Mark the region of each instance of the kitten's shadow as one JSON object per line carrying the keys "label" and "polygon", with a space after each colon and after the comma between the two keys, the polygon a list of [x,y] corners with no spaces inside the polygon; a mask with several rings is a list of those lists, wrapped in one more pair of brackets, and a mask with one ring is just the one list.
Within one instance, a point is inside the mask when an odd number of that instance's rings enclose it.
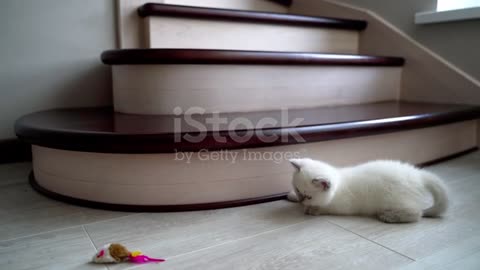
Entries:
{"label": "kitten's shadow", "polygon": [[278,224],[293,223],[304,221],[315,218],[321,218],[319,217],[309,216],[304,214],[303,206],[299,203],[292,202],[285,200],[282,206],[271,210],[268,215],[268,219]]}
{"label": "kitten's shadow", "polygon": [[[286,200],[282,202],[282,206],[271,210],[265,218],[267,218],[271,221],[278,224],[293,224],[309,220],[316,219],[326,221],[341,227],[350,225],[363,226],[371,225],[380,226],[401,226],[405,227],[414,226],[419,223],[385,223],[381,221],[375,216],[335,215],[327,215],[313,216],[304,214],[303,206],[299,203],[291,202]],[[430,218],[424,217],[429,220],[442,220],[442,218]]]}
{"label": "kitten's shadow", "polygon": [[354,216],[332,215],[324,215],[316,216],[308,215],[304,214],[304,206],[297,202],[293,202],[286,200],[284,200],[282,206],[271,210],[266,218],[278,224],[295,223],[315,219],[326,221],[336,224],[338,222],[347,224],[352,222],[362,224],[376,223],[385,224],[373,216]]}

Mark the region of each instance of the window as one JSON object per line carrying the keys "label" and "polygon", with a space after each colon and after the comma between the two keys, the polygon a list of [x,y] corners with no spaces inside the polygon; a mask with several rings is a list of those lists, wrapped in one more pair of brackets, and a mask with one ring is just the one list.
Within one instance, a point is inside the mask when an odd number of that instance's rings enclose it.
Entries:
{"label": "window", "polygon": [[437,12],[442,11],[452,10],[461,9],[467,8],[478,7],[480,6],[480,0],[437,0]]}
{"label": "window", "polygon": [[432,11],[417,13],[415,16],[415,23],[420,24],[441,23],[445,22],[465,20],[480,19],[480,0],[437,0],[437,7],[436,11]]}

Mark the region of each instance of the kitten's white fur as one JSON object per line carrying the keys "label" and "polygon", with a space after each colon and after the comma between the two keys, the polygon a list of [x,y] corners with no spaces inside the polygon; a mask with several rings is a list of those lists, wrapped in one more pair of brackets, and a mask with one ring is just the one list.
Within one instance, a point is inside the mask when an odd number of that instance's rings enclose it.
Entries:
{"label": "kitten's white fur", "polygon": [[[336,168],[326,163],[309,159],[290,159],[296,170],[293,177],[294,190],[288,196],[291,201],[299,201],[304,205],[306,214],[315,215],[329,214],[344,215],[375,215],[382,221],[390,223],[413,222],[417,221],[423,216],[435,217],[443,214],[446,210],[448,205],[447,190],[441,179],[432,173],[402,162],[382,160],[369,162],[352,167],[342,168]],[[428,193],[432,193],[434,203],[432,207],[424,210],[425,199]]]}

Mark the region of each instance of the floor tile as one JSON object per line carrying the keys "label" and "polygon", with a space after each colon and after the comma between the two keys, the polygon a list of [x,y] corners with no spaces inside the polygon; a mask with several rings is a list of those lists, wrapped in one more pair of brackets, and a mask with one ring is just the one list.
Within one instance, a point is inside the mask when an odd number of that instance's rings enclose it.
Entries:
{"label": "floor tile", "polygon": [[[448,247],[443,249],[417,261],[411,263],[404,267],[399,269],[406,270],[423,269],[427,270],[448,269],[480,269],[480,235],[477,234],[463,241],[451,243]],[[475,265],[475,268],[470,267]]]}
{"label": "floor tile", "polygon": [[0,269],[11,270],[25,270],[29,269],[36,270],[73,270],[108,269],[103,265],[98,265],[90,264],[89,261],[95,252],[95,250],[92,244],[82,227],[76,227],[67,229],[9,241],[0,241]]}
{"label": "floor tile", "polygon": [[15,184],[22,184],[28,182],[28,176],[32,168],[32,164],[29,162],[24,163],[2,164],[0,166],[0,187]]}
{"label": "floor tile", "polygon": [[[167,262],[163,266],[167,269],[245,269],[346,269],[390,269],[397,266],[409,264],[411,260],[331,224],[320,219],[316,219],[253,236],[189,254],[171,258],[167,258]],[[153,264],[138,269],[158,269]]]}
{"label": "floor tile", "polygon": [[[263,232],[276,229],[312,219],[314,217],[305,216],[299,206],[286,201],[279,201],[275,202],[235,208],[207,211],[176,213],[143,214],[85,226],[88,232],[97,247],[107,243],[116,242],[122,243],[132,249],[140,249],[147,254],[153,257],[171,257],[257,234]],[[120,265],[113,268],[118,270],[125,267]]]}
{"label": "floor tile", "polygon": [[17,184],[0,187],[0,241],[59,229],[86,224],[98,221],[129,215],[131,213],[114,212],[98,210],[74,206],[49,199],[37,193],[27,184]]}

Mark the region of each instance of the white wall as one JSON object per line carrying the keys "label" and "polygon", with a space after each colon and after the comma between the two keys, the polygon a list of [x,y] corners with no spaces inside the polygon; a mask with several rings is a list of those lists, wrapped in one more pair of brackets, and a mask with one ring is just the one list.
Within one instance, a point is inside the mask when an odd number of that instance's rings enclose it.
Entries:
{"label": "white wall", "polygon": [[103,50],[115,48],[114,13],[114,0],[1,0],[0,5],[0,139],[10,138],[14,137],[13,126],[16,119],[24,114],[35,111],[61,107],[80,107],[109,105],[111,101],[111,81],[110,68],[100,63],[100,54]]}
{"label": "white wall", "polygon": [[480,80],[480,64],[478,60],[480,56],[480,20],[474,20],[443,23],[424,25],[416,25],[414,22],[414,16],[416,12],[432,11],[436,10],[437,0],[338,0],[338,2],[342,2],[373,11],[394,25],[426,47],[432,50],[470,75],[479,80]]}

